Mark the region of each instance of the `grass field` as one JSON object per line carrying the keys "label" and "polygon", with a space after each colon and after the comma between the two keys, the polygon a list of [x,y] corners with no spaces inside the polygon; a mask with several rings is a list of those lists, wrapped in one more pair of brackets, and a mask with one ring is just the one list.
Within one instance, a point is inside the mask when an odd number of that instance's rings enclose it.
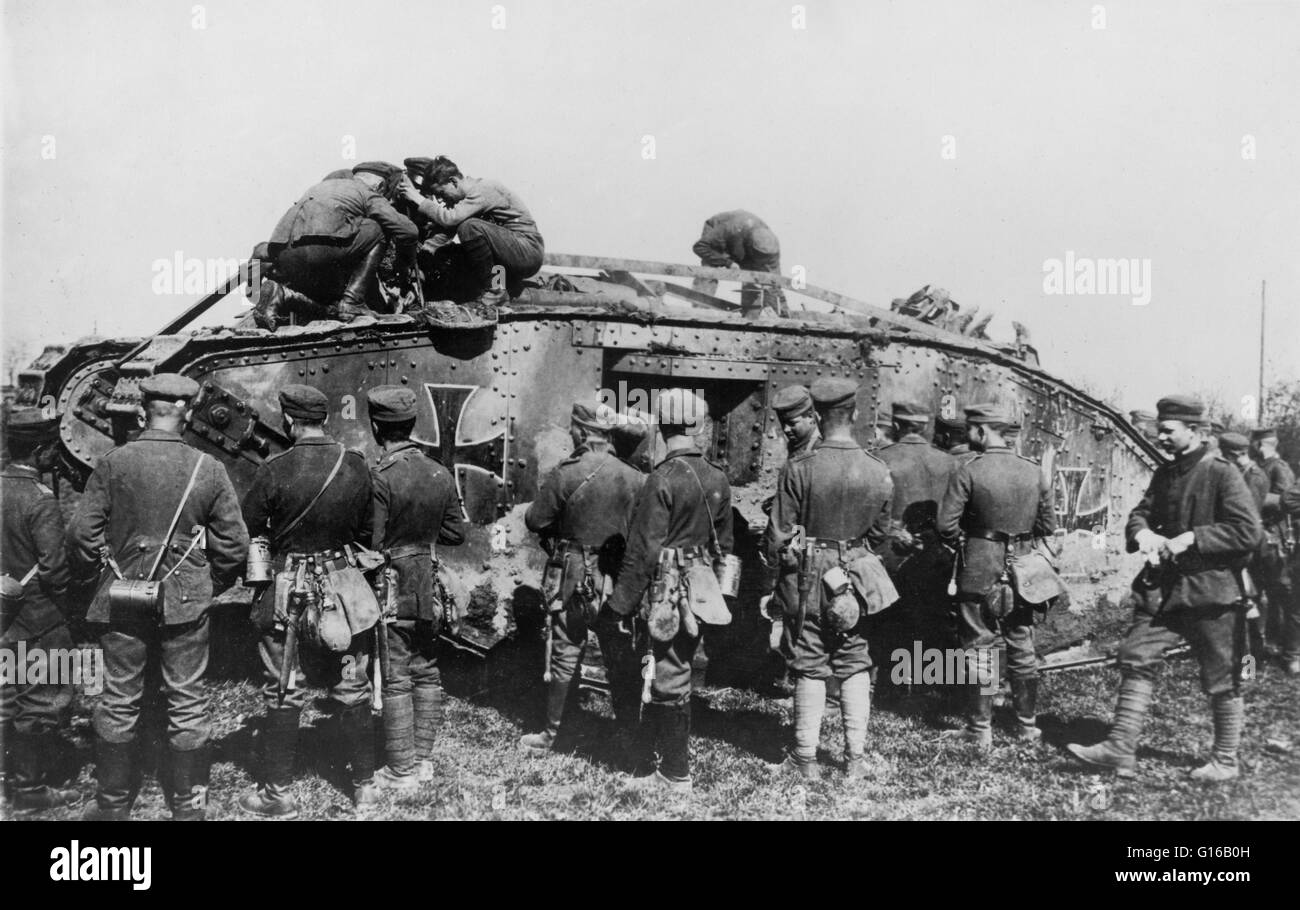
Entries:
{"label": "grass field", "polygon": [[[823,728],[822,758],[832,769],[821,782],[807,784],[776,769],[790,732],[790,702],[737,689],[700,688],[693,704],[692,760],[695,785],[691,798],[645,796],[628,786],[611,753],[612,720],[605,695],[585,690],[570,713],[557,753],[537,758],[518,749],[518,737],[539,727],[542,689],[529,651],[517,647],[513,659],[453,657],[443,664],[450,703],[435,760],[436,779],[414,794],[385,798],[373,817],[409,819],[1300,819],[1300,681],[1267,666],[1249,690],[1242,778],[1218,787],[1187,782],[1185,774],[1209,748],[1211,728],[1207,702],[1198,690],[1195,662],[1175,659],[1168,665],[1140,751],[1138,777],[1126,781],[1079,772],[1060,747],[1075,736],[1090,741],[1103,735],[1119,679],[1114,669],[1100,668],[1050,674],[1043,682],[1040,724],[1046,733],[1041,746],[1013,746],[998,738],[991,756],[981,761],[968,747],[939,741],[939,731],[960,719],[938,692],[911,696],[873,710],[868,741],[879,773],[872,779],[848,784],[840,774],[839,714],[832,705]],[[210,814],[217,819],[239,818],[235,800],[251,786],[256,722],[261,710],[254,685],[245,679],[214,681],[215,747]],[[312,707],[305,716],[294,789],[306,819],[352,819],[345,772],[329,764],[331,724]],[[162,819],[169,815],[151,770],[136,802],[134,818]],[[83,761],[90,759],[89,703],[82,698],[76,706],[72,735]],[[93,779],[84,766],[77,781],[87,800],[93,797]],[[49,816],[75,819],[79,810],[60,810]]]}

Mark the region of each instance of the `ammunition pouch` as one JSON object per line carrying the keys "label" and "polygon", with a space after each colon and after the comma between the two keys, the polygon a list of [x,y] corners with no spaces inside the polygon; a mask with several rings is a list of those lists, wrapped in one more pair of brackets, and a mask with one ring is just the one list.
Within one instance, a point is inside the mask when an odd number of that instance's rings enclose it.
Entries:
{"label": "ammunition pouch", "polygon": [[350,548],[345,551],[326,551],[316,554],[291,554],[286,557],[282,570],[275,575],[275,621],[286,624],[290,617],[290,598],[304,593],[293,591],[299,564],[310,557],[318,571],[307,571],[304,581],[312,596],[306,596],[299,612],[299,632],[310,645],[340,653],[348,650],[352,638],[374,627],[381,620],[381,608],[374,591],[357,565],[357,561]]}
{"label": "ammunition pouch", "polygon": [[581,546],[571,541],[557,541],[544,571],[542,587],[543,601],[548,612],[553,613],[576,611],[587,624],[594,623],[607,598],[605,576],[601,566],[601,553],[598,548]]}

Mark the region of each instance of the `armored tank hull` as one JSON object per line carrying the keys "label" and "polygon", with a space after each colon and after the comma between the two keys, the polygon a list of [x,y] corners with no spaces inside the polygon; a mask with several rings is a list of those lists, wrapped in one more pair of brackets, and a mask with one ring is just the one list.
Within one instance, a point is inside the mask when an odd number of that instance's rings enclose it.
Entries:
{"label": "armored tank hull", "polygon": [[[785,441],[768,403],[780,387],[834,374],[860,383],[858,438],[869,440],[876,415],[903,397],[954,418],[973,401],[1000,400],[1023,415],[1020,453],[1039,460],[1053,487],[1058,521],[1072,547],[1113,547],[1125,516],[1141,495],[1159,456],[1148,440],[1116,411],[1039,367],[1031,349],[980,340],[775,275],[574,256],[549,256],[547,280],[502,309],[498,324],[483,329],[430,328],[416,316],[379,314],[346,324],[325,321],[264,331],[245,318],[234,326],[186,331],[184,317],[148,339],[85,339],[67,348],[50,348],[19,376],[18,404],[40,404],[60,415],[60,487],[79,489],[102,454],[135,433],[139,379],[156,372],[180,372],[202,386],[186,441],[222,461],[242,495],[261,461],[286,447],[276,393],[287,383],[315,384],[332,400],[329,431],[348,446],[375,455],[364,403],[365,390],[381,384],[409,385],[419,397],[416,439],[454,472],[469,527],[467,544],[444,554],[472,592],[471,619],[457,643],[486,653],[538,606],[537,584],[545,557],[521,519],[543,478],[569,453],[568,418],[574,399],[603,397],[614,408],[648,410],[655,394],[673,385],[697,390],[709,405],[711,424],[701,437],[707,454],[728,473],[738,514],[738,549],[746,565],[727,651],[739,655],[758,647],[756,539],[766,520],[762,508],[785,458]],[[677,282],[682,278],[709,278],[783,287],[795,308],[793,318],[746,320],[732,301]],[[237,286],[234,279],[187,315],[191,316]],[[648,464],[655,456],[644,445],[636,457]],[[1054,647],[1050,617],[1043,645]],[[755,655],[737,665],[750,668],[762,661]]]}

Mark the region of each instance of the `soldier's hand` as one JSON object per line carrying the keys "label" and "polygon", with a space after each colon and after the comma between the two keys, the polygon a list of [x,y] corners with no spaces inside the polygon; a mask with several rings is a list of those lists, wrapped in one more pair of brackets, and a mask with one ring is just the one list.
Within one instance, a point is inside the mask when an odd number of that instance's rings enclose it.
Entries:
{"label": "soldier's hand", "polygon": [[596,626],[599,631],[608,634],[632,636],[632,616],[624,616],[615,612],[606,604],[599,610],[596,621]]}
{"label": "soldier's hand", "polygon": [[1194,532],[1188,531],[1173,538],[1163,541],[1162,554],[1166,554],[1171,558],[1175,557],[1187,551],[1194,544],[1195,540]]}
{"label": "soldier's hand", "polygon": [[405,196],[410,202],[417,203],[423,201],[423,197],[411,181],[408,175],[404,174],[398,186],[398,192]]}
{"label": "soldier's hand", "polygon": [[759,608],[761,615],[766,616],[771,619],[774,619],[769,612],[769,605],[773,598],[774,594],[768,594],[760,597],[759,604]]}
{"label": "soldier's hand", "polygon": [[774,652],[779,652],[784,629],[783,617],[778,617],[773,620],[769,634],[769,649]]}
{"label": "soldier's hand", "polygon": [[1166,539],[1162,536],[1149,529],[1143,529],[1136,534],[1134,539],[1138,547],[1139,552],[1147,554],[1160,550],[1162,545]]}

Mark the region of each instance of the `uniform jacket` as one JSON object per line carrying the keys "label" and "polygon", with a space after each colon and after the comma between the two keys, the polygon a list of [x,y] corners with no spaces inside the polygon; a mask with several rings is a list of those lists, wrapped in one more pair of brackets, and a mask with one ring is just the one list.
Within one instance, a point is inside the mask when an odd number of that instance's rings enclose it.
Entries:
{"label": "uniform jacket", "polygon": [[1259,516],[1240,470],[1220,455],[1201,446],[1158,467],[1142,500],[1130,513],[1126,529],[1129,553],[1138,551],[1136,535],[1146,528],[1169,539],[1191,530],[1196,536],[1192,548],[1179,557],[1172,572],[1160,573],[1160,587],[1142,589],[1148,611],[1226,605],[1239,600],[1240,590],[1235,570],[1245,565],[1264,537]]}
{"label": "uniform jacket", "polygon": [[479,218],[533,240],[541,249],[542,239],[535,221],[520,198],[499,182],[485,179],[463,178],[461,184],[466,193],[465,198],[449,207],[434,199],[425,199],[419,203],[419,212],[433,224],[444,230],[453,230],[469,218]]}
{"label": "uniform jacket", "polygon": [[[164,585],[164,625],[181,624],[197,620],[207,609],[215,589],[232,585],[244,568],[249,538],[240,514],[236,495],[224,465],[185,444],[178,434],[147,428],[136,440],[104,454],[91,475],[68,530],[69,549],[76,575],[98,572],[101,548],[107,545],[126,579],[144,579],[149,573],[197,461],[202,465],[154,581],[163,579],[189,547],[195,527],[206,528],[206,545],[195,548]],[[106,569],[85,618],[91,622],[109,622],[108,588],[115,576]]]}
{"label": "uniform jacket", "polygon": [[373,492],[372,549],[390,552],[396,579],[397,619],[435,620],[439,618],[433,590],[433,567],[430,557],[432,545],[459,546],[465,539],[461,507],[454,479],[446,468],[408,440],[385,451],[371,471]]}
{"label": "uniform jacket", "polygon": [[1265,500],[1269,492],[1269,478],[1258,464],[1251,462],[1246,468],[1241,469],[1243,478],[1261,515],[1264,507]]}
{"label": "uniform jacket", "polygon": [[387,239],[397,244],[399,257],[413,257],[418,236],[415,224],[396,210],[384,197],[354,178],[325,180],[311,187],[282,217],[273,230],[269,243],[272,251],[300,243],[344,243],[356,235],[363,220],[369,218],[380,224]]}
{"label": "uniform jacket", "polygon": [[[645,481],[645,475],[618,459],[609,447],[581,448],[565,460],[546,478],[536,498],[525,513],[525,525],[533,532],[556,541],[568,541],[590,550],[595,556],[589,563],[595,584],[603,587],[605,575],[617,576],[626,547],[628,524],[635,498]],[[563,584],[558,593],[562,603],[573,593],[563,587],[576,587],[581,575],[571,569],[561,577]],[[581,559],[580,553],[566,559]],[[552,565],[560,564],[553,558]]]}
{"label": "uniform jacket", "polygon": [[0,569],[18,582],[37,564],[41,567],[23,590],[23,601],[15,613],[5,615],[0,622],[0,642],[13,642],[37,638],[64,622],[65,598],[70,576],[65,551],[65,528],[58,504],[51,490],[42,483],[36,468],[10,463],[0,473],[3,526],[0,555]]}
{"label": "uniform jacket", "polygon": [[[1030,534],[1045,538],[1056,529],[1050,490],[1037,463],[1003,446],[989,448],[968,458],[959,457],[957,466],[952,474],[938,513],[937,528],[941,539],[954,546],[963,533],[992,531],[1014,536]],[[1005,543],[968,536],[963,552],[958,580],[959,595],[985,595],[1004,570],[1007,549]]]}
{"label": "uniform jacket", "polygon": [[[776,236],[760,218],[744,210],[735,210],[715,215],[706,221],[700,239],[693,245],[693,251],[705,266],[727,268],[733,263],[743,268],[760,271],[776,271],[779,267],[779,246]],[[761,252],[755,248],[754,239],[759,232],[763,236],[761,245],[771,252]]]}
{"label": "uniform jacket", "polygon": [[934,528],[940,505],[956,462],[953,457],[933,447],[919,434],[909,433],[897,442],[879,450],[878,457],[888,466],[894,486],[891,518],[913,534]]}
{"label": "uniform jacket", "polygon": [[1284,460],[1277,456],[1273,456],[1262,463],[1261,468],[1268,481],[1268,489],[1263,504],[1262,515],[1265,526],[1272,529],[1281,523],[1284,514],[1281,502],[1282,495],[1291,488],[1295,481],[1295,476]]}
{"label": "uniform jacket", "polygon": [[[810,538],[845,541],[864,537],[873,549],[879,549],[888,532],[894,488],[888,467],[880,459],[862,449],[856,442],[822,439],[812,451],[786,461],[778,478],[776,496],[761,545],[767,564],[779,567],[776,597],[788,613],[798,609],[800,558],[786,548],[795,534],[794,525],[801,525]],[[822,566],[824,559],[840,559],[839,551],[819,551],[818,562],[808,568],[816,576],[830,566]],[[821,585],[811,586],[809,610],[815,610]]]}
{"label": "uniform jacket", "polygon": [[709,548],[715,535],[721,555],[730,555],[733,547],[732,513],[729,484],[724,473],[705,459],[698,450],[673,451],[652,471],[636,496],[629,524],[628,545],[611,601],[611,608],[624,616],[637,610],[651,582],[662,549],[689,547]]}

